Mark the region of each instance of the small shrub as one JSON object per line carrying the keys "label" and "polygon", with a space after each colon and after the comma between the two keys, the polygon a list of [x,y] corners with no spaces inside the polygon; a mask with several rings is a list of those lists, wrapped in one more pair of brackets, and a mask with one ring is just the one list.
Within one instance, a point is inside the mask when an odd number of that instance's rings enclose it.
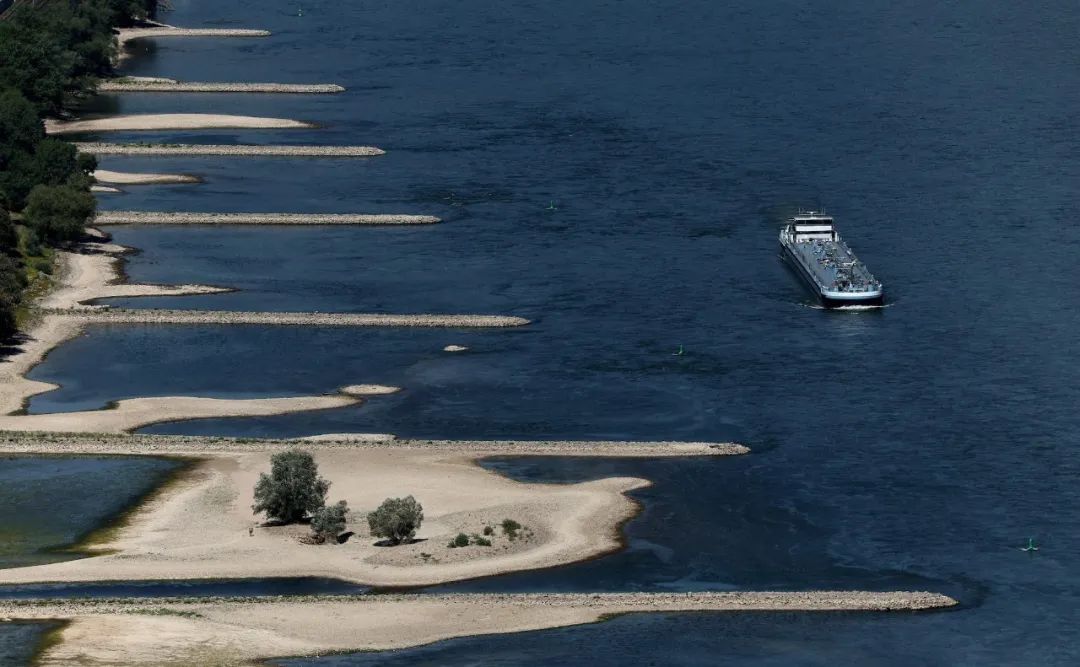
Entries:
{"label": "small shrub", "polygon": [[518,531],[522,528],[522,525],[516,521],[511,519],[504,519],[501,524],[503,532],[512,541],[516,539]]}
{"label": "small shrub", "polygon": [[469,536],[464,533],[460,533],[450,542],[449,546],[452,548],[468,547],[470,540]]}
{"label": "small shrub", "polygon": [[368,514],[369,529],[373,536],[387,538],[394,546],[413,539],[423,520],[423,508],[411,495],[404,498],[387,498],[377,510]]}
{"label": "small shrub", "polygon": [[490,536],[494,534],[494,528],[490,526],[484,526],[483,531],[483,535],[488,536]]}
{"label": "small shrub", "polygon": [[326,506],[315,511],[312,518],[311,527],[314,534],[331,543],[336,543],[338,535],[344,531],[346,525],[348,510],[346,501],[342,500],[333,505]]}
{"label": "small shrub", "polygon": [[472,544],[478,546],[490,547],[493,543],[488,539],[477,535],[472,536]]}

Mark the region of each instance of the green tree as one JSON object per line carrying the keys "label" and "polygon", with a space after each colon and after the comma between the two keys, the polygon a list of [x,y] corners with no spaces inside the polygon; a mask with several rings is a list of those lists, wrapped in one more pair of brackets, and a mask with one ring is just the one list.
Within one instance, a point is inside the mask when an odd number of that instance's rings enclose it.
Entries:
{"label": "green tree", "polygon": [[290,523],[299,521],[309,513],[313,513],[325,505],[325,497],[331,484],[318,475],[318,467],[310,453],[296,449],[274,454],[271,459],[271,474],[262,473],[254,491],[255,503],[252,510],[256,513],[265,513],[268,518]]}
{"label": "green tree", "polygon": [[19,256],[19,240],[17,231],[8,211],[0,206],[0,253],[10,256]]}
{"label": "green tree", "polygon": [[368,520],[370,532],[373,536],[387,538],[394,546],[413,539],[423,520],[423,508],[411,495],[404,498],[387,498],[377,510],[368,514]]}
{"label": "green tree", "polygon": [[338,535],[344,531],[347,522],[348,510],[346,501],[342,500],[335,504],[326,506],[315,511],[312,517],[311,526],[313,533],[321,540],[336,542]]}
{"label": "green tree", "polygon": [[37,185],[29,194],[26,207],[23,213],[24,223],[42,240],[49,243],[55,243],[78,239],[83,233],[86,222],[95,211],[96,202],[93,196],[84,190],[68,185],[53,186]]}
{"label": "green tree", "polygon": [[44,127],[34,106],[16,88],[6,88],[0,91],[0,170],[5,169],[12,156],[17,152],[34,153],[38,143],[44,138]]}

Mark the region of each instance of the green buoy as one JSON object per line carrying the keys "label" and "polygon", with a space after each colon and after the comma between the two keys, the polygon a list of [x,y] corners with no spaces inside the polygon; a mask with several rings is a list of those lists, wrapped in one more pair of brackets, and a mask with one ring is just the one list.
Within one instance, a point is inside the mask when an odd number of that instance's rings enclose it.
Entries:
{"label": "green buoy", "polygon": [[1029,537],[1027,546],[1021,547],[1021,551],[1030,552],[1038,551],[1039,547],[1035,545],[1033,538]]}
{"label": "green buoy", "polygon": [[558,210],[556,205],[555,204],[554,200],[551,200],[548,207],[547,206],[547,210]]}
{"label": "green buoy", "polygon": [[680,344],[677,351],[673,353],[673,356],[684,356],[685,354],[684,345]]}

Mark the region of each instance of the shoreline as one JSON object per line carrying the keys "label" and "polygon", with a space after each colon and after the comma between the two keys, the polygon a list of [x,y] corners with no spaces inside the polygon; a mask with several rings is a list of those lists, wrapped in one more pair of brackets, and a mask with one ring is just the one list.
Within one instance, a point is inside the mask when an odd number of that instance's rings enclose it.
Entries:
{"label": "shoreline", "polygon": [[422,594],[347,596],[339,598],[300,597],[188,599],[162,598],[55,601],[33,600],[0,602],[0,616],[29,620],[66,620],[58,632],[60,640],[45,648],[40,658],[42,665],[60,665],[87,659],[99,662],[154,665],[213,664],[239,665],[274,659],[407,648],[453,638],[549,629],[599,622],[617,615],[638,613],[817,612],[930,612],[955,606],[958,601],[943,595],[924,592],[813,591],[794,593],[757,592],[689,593],[513,594]]}
{"label": "shoreline", "polygon": [[362,214],[354,213],[312,214],[290,213],[236,213],[149,211],[101,211],[96,214],[94,224],[99,226],[156,224],[171,225],[369,225],[425,225],[442,223],[441,219],[436,216],[404,214]]}
{"label": "shoreline", "polygon": [[[39,321],[20,339],[17,350],[0,361],[0,429],[27,432],[128,432],[149,424],[203,418],[266,416],[350,406],[397,389],[371,385],[356,385],[338,389],[325,395],[276,398],[222,399],[191,397],[148,397],[119,400],[99,410],[38,414],[24,414],[31,397],[58,388],[54,384],[30,379],[25,376],[56,346],[81,334],[88,324],[132,322],[167,323],[170,318],[150,311],[111,311],[106,307],[91,305],[92,301],[110,297],[177,296],[218,293],[232,290],[220,287],[200,285],[157,285],[122,283],[118,263],[126,247],[101,242],[84,242],[78,248],[81,252],[58,251],[60,267],[54,288],[34,305]],[[462,324],[520,325],[519,318],[487,320],[464,316],[408,316],[345,314],[341,320],[334,314],[270,314],[269,319],[256,313],[252,318],[256,324],[280,321],[297,325],[323,321],[342,326],[383,326],[387,321],[401,325],[450,326]],[[198,311],[165,311],[176,313],[170,319],[192,323],[191,318],[228,323],[229,318],[244,319],[245,313],[221,316]]]}
{"label": "shoreline", "polygon": [[386,151],[377,147],[365,146],[280,145],[184,144],[146,143],[73,142],[80,152],[110,156],[230,156],[253,157],[259,156],[272,157],[373,157],[385,155]]}

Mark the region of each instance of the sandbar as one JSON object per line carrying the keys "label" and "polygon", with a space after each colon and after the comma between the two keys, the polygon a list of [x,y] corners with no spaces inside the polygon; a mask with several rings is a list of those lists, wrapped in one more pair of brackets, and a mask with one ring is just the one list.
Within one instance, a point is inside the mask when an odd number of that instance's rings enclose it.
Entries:
{"label": "sandbar", "polygon": [[229,29],[207,28],[184,28],[166,25],[150,27],[122,28],[117,30],[117,41],[122,46],[128,42],[137,39],[152,37],[243,37],[247,38],[270,36],[270,31],[258,29]]}
{"label": "sandbar", "polygon": [[268,129],[313,128],[314,124],[290,119],[220,114],[176,113],[172,114],[146,114],[124,115],[82,120],[64,121],[49,119],[45,121],[46,133],[54,135],[76,133],[122,131],[182,130],[191,129]]}
{"label": "sandbar", "polygon": [[124,172],[101,169],[99,168],[90,174],[98,182],[119,185],[160,184],[181,184],[198,183],[201,179],[195,176],[184,174],[149,173]]}

